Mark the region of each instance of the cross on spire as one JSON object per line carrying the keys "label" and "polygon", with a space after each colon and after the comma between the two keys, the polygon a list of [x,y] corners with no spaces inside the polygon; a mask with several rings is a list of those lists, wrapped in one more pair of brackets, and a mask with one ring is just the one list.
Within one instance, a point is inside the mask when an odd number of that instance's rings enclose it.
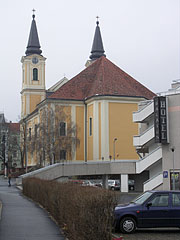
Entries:
{"label": "cross on spire", "polygon": [[97,24],[94,37],[93,44],[91,52],[90,59],[93,61],[101,57],[102,56],[106,57],[107,56],[103,53],[105,52],[103,47],[103,43],[102,41],[100,29],[99,24],[99,16],[95,17],[97,18],[96,24]]}
{"label": "cross on spire", "polygon": [[99,16],[95,17],[97,18],[97,22],[96,22],[98,26],[99,22]]}
{"label": "cross on spire", "polygon": [[34,20],[35,17],[35,11],[37,10],[33,9],[32,12],[33,10],[33,15],[32,16]]}
{"label": "cross on spire", "polygon": [[26,53],[26,56],[30,55],[35,54],[41,55],[42,51],[40,46],[38,34],[36,25],[35,16],[34,11],[35,13],[35,9],[32,9],[33,13],[32,18],[33,18],[32,20],[30,32],[29,37]]}

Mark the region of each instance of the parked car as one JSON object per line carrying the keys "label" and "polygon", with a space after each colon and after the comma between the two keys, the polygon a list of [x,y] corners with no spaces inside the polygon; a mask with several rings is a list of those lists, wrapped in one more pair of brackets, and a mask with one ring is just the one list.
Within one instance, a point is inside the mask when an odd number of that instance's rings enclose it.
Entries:
{"label": "parked car", "polygon": [[108,188],[112,190],[120,190],[120,180],[108,180]]}
{"label": "parked car", "polygon": [[[108,188],[112,190],[120,190],[120,184],[121,186],[120,181],[121,180],[108,180]],[[135,185],[134,187],[135,183],[134,185],[134,180],[128,180],[128,189],[131,191],[135,190]]]}
{"label": "parked car", "polygon": [[102,180],[93,180],[93,183],[95,187],[99,187],[102,188]]}
{"label": "parked car", "polygon": [[127,204],[123,205],[118,205],[115,209],[114,214],[115,212],[115,228],[119,230],[124,233],[132,233],[138,228],[145,228],[168,227],[180,227],[180,191],[146,191],[141,195],[131,202]]}
{"label": "parked car", "polygon": [[82,185],[83,186],[94,186],[94,183],[89,180],[83,180]]}

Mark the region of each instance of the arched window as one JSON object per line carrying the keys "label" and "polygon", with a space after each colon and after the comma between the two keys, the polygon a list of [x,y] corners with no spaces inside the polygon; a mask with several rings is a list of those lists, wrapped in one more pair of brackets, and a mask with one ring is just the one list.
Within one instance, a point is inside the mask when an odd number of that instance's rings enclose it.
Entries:
{"label": "arched window", "polygon": [[60,150],[60,160],[66,160],[66,154],[67,156],[66,150]]}
{"label": "arched window", "polygon": [[37,68],[33,68],[33,80],[37,81],[38,79],[38,69]]}

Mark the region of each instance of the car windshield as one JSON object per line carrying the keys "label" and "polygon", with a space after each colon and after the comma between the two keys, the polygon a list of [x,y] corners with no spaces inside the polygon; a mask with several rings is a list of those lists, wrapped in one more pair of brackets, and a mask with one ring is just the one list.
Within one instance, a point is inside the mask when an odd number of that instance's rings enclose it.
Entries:
{"label": "car windshield", "polygon": [[139,196],[135,199],[132,201],[131,202],[131,203],[140,204],[144,203],[153,193],[151,192],[147,192],[143,193],[143,194]]}

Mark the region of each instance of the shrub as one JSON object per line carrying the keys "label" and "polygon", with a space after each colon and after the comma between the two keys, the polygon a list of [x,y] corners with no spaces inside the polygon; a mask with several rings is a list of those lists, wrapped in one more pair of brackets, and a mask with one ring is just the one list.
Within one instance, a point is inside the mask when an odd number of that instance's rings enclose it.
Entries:
{"label": "shrub", "polygon": [[23,181],[23,193],[30,198],[39,203],[52,215],[59,225],[64,231],[67,236],[70,240],[110,240],[112,236],[113,209],[116,204],[114,193],[107,190],[102,189],[93,187],[83,187],[76,184],[70,183],[60,183],[53,181],[42,180],[34,178],[28,178]]}

